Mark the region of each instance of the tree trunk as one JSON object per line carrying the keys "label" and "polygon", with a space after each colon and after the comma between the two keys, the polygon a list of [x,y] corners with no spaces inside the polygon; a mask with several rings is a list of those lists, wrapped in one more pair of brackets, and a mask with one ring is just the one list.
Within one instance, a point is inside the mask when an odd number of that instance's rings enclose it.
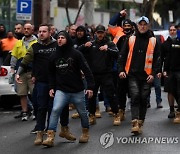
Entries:
{"label": "tree trunk", "polygon": [[85,22],[86,24],[90,25],[94,24],[94,1],[92,0],[86,0],[84,12]]}

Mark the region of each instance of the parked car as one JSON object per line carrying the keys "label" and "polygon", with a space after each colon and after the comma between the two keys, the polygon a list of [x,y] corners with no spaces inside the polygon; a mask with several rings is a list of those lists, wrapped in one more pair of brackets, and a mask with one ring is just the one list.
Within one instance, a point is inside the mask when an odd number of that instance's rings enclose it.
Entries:
{"label": "parked car", "polygon": [[15,105],[19,104],[19,98],[16,94],[14,87],[14,83],[9,84],[9,80],[11,75],[10,72],[10,66],[6,66],[2,65],[1,67],[0,65],[0,107],[2,107],[6,109],[11,108]]}
{"label": "parked car", "polygon": [[169,35],[169,31],[167,30],[155,30],[153,31],[155,36],[159,36],[159,35],[163,36],[163,37],[165,41],[167,39]]}

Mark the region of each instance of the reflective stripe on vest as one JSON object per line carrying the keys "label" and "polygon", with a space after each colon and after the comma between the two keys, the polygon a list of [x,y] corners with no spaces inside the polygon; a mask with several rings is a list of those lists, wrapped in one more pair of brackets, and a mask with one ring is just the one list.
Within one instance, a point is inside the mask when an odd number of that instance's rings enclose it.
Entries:
{"label": "reflective stripe on vest", "polygon": [[[153,57],[154,50],[156,43],[156,39],[155,37],[151,37],[150,39],[149,37],[149,41],[146,53],[145,63],[145,67],[144,68],[145,72],[149,75],[152,73],[152,69]],[[136,38],[136,36],[131,36],[129,39],[129,51],[126,63],[125,70],[128,75],[128,73],[129,71],[132,58],[133,51]]]}
{"label": "reflective stripe on vest", "polygon": [[113,40],[114,44],[118,44],[117,43],[120,37],[124,36],[125,35],[122,28],[119,26],[108,26],[109,33],[115,38]]}
{"label": "reflective stripe on vest", "polygon": [[114,44],[117,44],[118,40],[123,36],[125,35],[122,31],[118,31],[116,35],[113,40]]}

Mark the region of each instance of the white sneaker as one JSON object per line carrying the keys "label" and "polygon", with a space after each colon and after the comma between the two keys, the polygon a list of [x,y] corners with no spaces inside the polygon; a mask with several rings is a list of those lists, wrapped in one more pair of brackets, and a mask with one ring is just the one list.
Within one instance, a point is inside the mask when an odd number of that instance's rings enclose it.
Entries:
{"label": "white sneaker", "polygon": [[22,119],[21,120],[23,121],[27,121],[28,120],[28,116],[27,112],[23,112],[22,115]]}
{"label": "white sneaker", "polygon": [[36,118],[34,114],[34,111],[32,110],[29,117],[30,118],[33,120],[37,119]]}
{"label": "white sneaker", "polygon": [[32,120],[36,120],[36,119],[35,115],[32,115]]}
{"label": "white sneaker", "polygon": [[126,111],[130,111],[131,109],[131,98],[128,98],[126,105]]}

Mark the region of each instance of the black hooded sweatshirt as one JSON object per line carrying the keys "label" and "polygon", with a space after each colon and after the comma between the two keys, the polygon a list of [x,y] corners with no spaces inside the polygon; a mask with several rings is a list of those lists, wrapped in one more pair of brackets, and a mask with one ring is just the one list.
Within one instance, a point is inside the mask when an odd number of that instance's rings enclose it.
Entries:
{"label": "black hooded sweatshirt", "polygon": [[162,45],[162,53],[164,56],[164,71],[169,72],[173,72],[180,71],[180,59],[179,61],[180,55],[180,41],[177,37],[173,39],[169,37],[168,38]]}
{"label": "black hooded sweatshirt", "polygon": [[88,49],[85,47],[85,43],[88,43],[86,42],[91,41],[90,37],[87,35],[87,31],[85,27],[81,25],[76,29],[76,34],[79,29],[80,29],[84,31],[84,36],[82,38],[78,38],[76,35],[76,37],[73,41],[73,47],[83,53],[84,56],[87,61],[89,61],[89,56],[87,52]]}
{"label": "black hooded sweatshirt", "polygon": [[81,69],[84,74],[87,81],[87,89],[92,90],[94,86],[94,81],[93,76],[87,63],[87,62],[82,54],[82,53],[75,49],[73,47],[72,41],[68,33],[64,31],[61,31],[58,36],[62,35],[66,37],[67,41],[65,45],[59,46],[57,46],[56,51],[50,58],[49,67],[49,83],[50,89],[54,89],[63,91],[64,92],[74,93],[79,92],[84,90],[84,85],[83,83]]}
{"label": "black hooded sweatshirt", "polygon": [[80,30],[84,31],[84,36],[82,38],[78,38],[76,35],[76,37],[73,41],[74,47],[76,49],[78,49],[78,47],[84,44],[89,41],[90,41],[90,37],[87,35],[87,31],[85,27],[83,26],[78,26],[76,30],[76,33]]}

